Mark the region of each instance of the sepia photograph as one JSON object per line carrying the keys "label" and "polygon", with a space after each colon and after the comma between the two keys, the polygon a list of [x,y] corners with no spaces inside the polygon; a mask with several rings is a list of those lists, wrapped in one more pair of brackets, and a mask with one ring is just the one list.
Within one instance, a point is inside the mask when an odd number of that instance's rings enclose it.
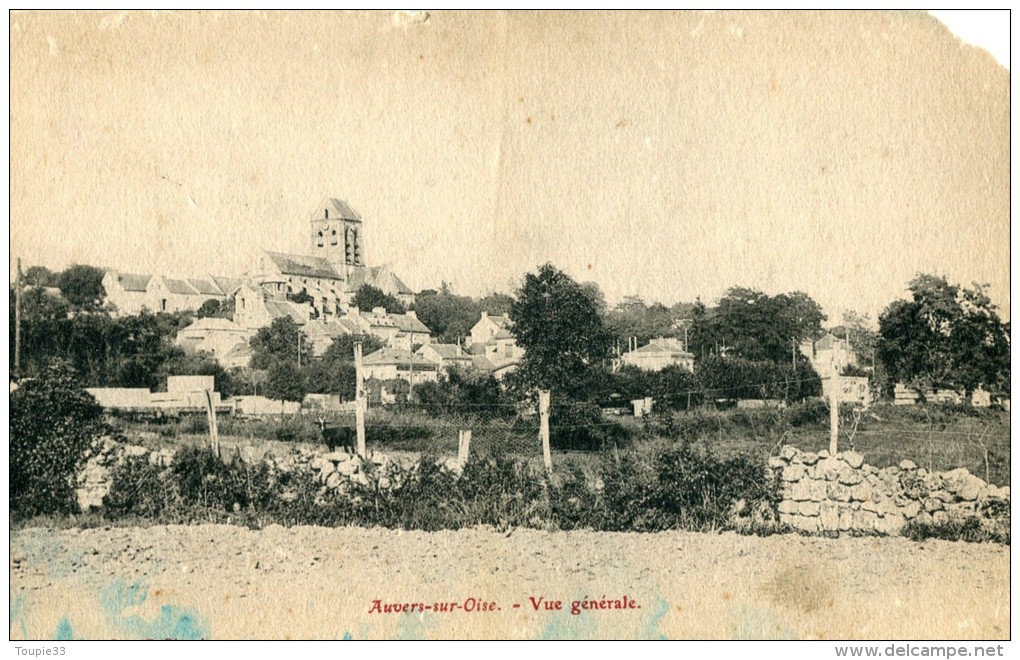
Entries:
{"label": "sepia photograph", "polygon": [[[1002,656],[1010,641],[1010,11],[24,11],[9,12],[9,648],[16,654],[74,655],[83,640],[752,640],[830,656]],[[962,16],[1004,27],[1005,55],[964,40],[949,24]]]}

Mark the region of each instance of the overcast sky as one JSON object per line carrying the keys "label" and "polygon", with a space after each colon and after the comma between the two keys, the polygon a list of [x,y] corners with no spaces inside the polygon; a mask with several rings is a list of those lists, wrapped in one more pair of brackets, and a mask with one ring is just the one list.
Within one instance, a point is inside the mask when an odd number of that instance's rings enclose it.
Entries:
{"label": "overcast sky", "polygon": [[308,246],[308,219],[324,196],[343,197],[364,216],[366,257],[370,265],[388,264],[416,290],[449,281],[457,292],[475,295],[511,288],[522,274],[549,260],[580,280],[595,280],[613,302],[630,293],[661,302],[716,299],[731,285],[751,286],[772,293],[801,289],[820,302],[834,322],[845,308],[878,314],[919,271],[943,274],[956,283],[985,282],[1007,318],[1009,301],[1009,72],[985,51],[965,45],[933,18],[923,13],[623,13],[395,15],[388,13],[144,14],[14,14],[11,19],[11,256],[56,269],[78,261],[136,272],[240,274],[260,248],[301,252]]}

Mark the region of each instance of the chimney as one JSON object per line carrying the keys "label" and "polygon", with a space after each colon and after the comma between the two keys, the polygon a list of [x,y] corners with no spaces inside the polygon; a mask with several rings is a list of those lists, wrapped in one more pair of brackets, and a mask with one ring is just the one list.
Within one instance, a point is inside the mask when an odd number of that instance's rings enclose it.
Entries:
{"label": "chimney", "polygon": [[483,320],[488,319],[489,316],[487,311],[482,311],[481,314],[481,319]]}

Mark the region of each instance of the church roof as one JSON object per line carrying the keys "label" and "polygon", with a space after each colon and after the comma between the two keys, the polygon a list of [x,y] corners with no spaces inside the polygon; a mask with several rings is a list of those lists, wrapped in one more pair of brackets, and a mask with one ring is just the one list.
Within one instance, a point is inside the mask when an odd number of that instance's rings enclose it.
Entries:
{"label": "church roof", "polygon": [[196,279],[189,279],[187,281],[193,289],[195,289],[199,294],[206,295],[220,296],[223,295],[222,293],[215,283],[210,280]]}
{"label": "church roof", "polygon": [[297,255],[266,251],[266,254],[283,274],[305,277],[313,277],[327,279],[343,279],[341,275],[335,270],[325,258],[312,256]]}
{"label": "church roof", "polygon": [[386,293],[413,294],[411,289],[385,266],[376,267],[359,267],[352,269],[347,286],[348,292],[355,292],[365,284],[373,286],[382,290]]}
{"label": "church roof", "polygon": [[139,292],[146,291],[148,284],[152,277],[151,275],[145,275],[126,273],[117,273],[117,280],[125,291],[134,291]]}
{"label": "church roof", "polygon": [[301,305],[287,301],[270,300],[266,300],[265,303],[267,311],[273,319],[285,317],[289,317],[299,325],[303,325],[309,321],[307,313]]}
{"label": "church roof", "polygon": [[352,220],[360,222],[363,218],[344,200],[336,198],[326,198],[326,206],[335,217],[347,220]]}
{"label": "church roof", "polygon": [[198,292],[185,280],[169,278],[163,278],[167,289],[171,293],[185,295],[197,295]]}
{"label": "church roof", "polygon": [[218,288],[222,291],[224,295],[230,295],[238,289],[244,284],[244,280],[241,278],[236,278],[217,276],[213,275],[211,278]]}

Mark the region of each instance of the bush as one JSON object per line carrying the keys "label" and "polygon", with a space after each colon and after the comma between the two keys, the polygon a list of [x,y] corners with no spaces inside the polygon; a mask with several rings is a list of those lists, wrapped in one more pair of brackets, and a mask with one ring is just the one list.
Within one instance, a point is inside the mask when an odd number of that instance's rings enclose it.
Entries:
{"label": "bush", "polygon": [[599,406],[591,403],[570,402],[552,406],[550,413],[550,443],[553,448],[560,449],[592,451],[610,447],[618,447],[628,442],[630,435],[626,428],[617,422],[605,419]]}
{"label": "bush", "polygon": [[940,523],[911,520],[904,529],[903,535],[915,541],[923,541],[929,539],[938,539],[950,541],[983,542],[992,542],[1010,545],[1010,532],[1008,519],[1005,526],[982,524],[981,519],[976,516],[970,516],[962,519],[951,519]]}
{"label": "bush", "polygon": [[23,381],[10,396],[10,508],[12,517],[25,517],[37,514],[67,513],[75,510],[74,480],[77,472],[86,462],[91,446],[108,429],[103,421],[102,409],[92,396],[79,387],[73,370],[61,363],[54,363],[37,379]]}

